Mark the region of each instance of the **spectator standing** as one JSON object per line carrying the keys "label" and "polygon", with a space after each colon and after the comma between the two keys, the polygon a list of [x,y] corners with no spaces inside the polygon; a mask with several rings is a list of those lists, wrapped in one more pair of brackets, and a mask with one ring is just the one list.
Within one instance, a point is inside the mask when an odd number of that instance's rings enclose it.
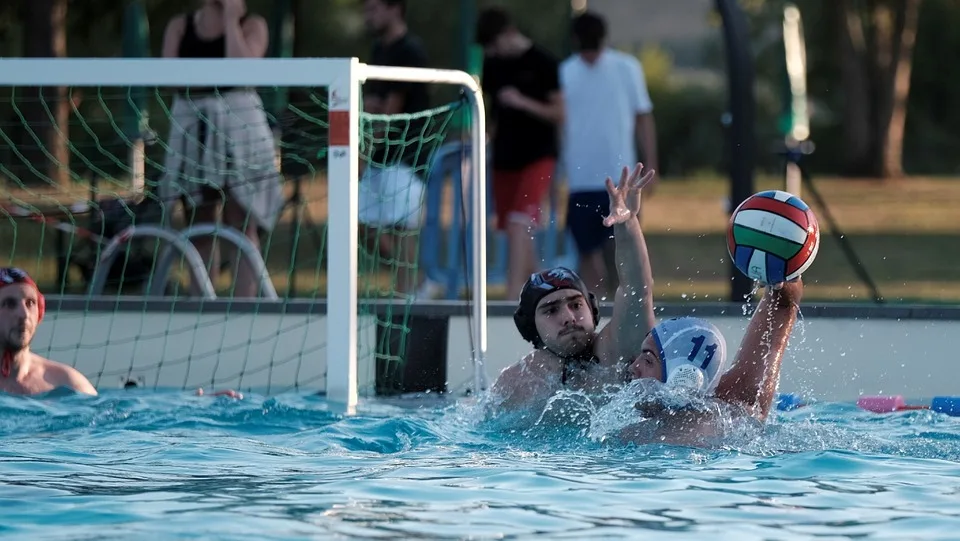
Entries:
{"label": "spectator standing", "polygon": [[[254,88],[183,88],[174,96],[164,175],[159,182],[160,201],[182,200],[188,223],[223,223],[240,231],[254,247],[259,250],[258,227],[268,232],[273,230],[283,204],[280,176],[275,160],[275,142],[260,98]],[[266,54],[269,38],[268,27],[263,17],[248,12],[244,0],[204,0],[198,10],[176,16],[167,23],[163,39],[162,56],[166,58],[259,58]],[[238,253],[234,263],[238,265],[233,294],[238,297],[253,297],[257,295],[259,280],[250,265],[242,263]],[[195,238],[194,244],[212,275],[220,269],[219,254],[216,238]]]}
{"label": "spectator standing", "polygon": [[563,98],[560,90],[557,59],[522,33],[511,20],[507,12],[497,7],[483,11],[478,18],[477,39],[485,54],[481,84],[491,100],[491,117],[489,128],[492,138],[493,194],[497,217],[497,229],[506,231],[508,244],[507,296],[517,298],[526,280],[539,267],[531,232],[540,222],[542,204],[549,191],[555,170],[558,150],[557,128],[563,117]]}
{"label": "spectator standing", "polygon": [[612,229],[603,225],[602,218],[608,207],[608,195],[604,182],[607,177],[617,179],[623,163],[636,163],[638,142],[641,147],[645,169],[658,169],[657,144],[652,104],[648,91],[642,66],[636,57],[606,46],[606,22],[597,14],[586,12],[572,20],[573,40],[578,51],[560,65],[560,82],[566,107],[562,136],[562,157],[569,189],[567,226],[576,244],[579,260],[578,270],[588,288],[611,295],[617,288],[617,271],[614,267]]}
{"label": "spectator standing", "polygon": [[[373,132],[364,144],[371,147],[360,185],[360,218],[363,237],[384,256],[397,262],[398,276],[397,290],[402,294],[413,293],[414,298],[434,298],[442,292],[440,284],[424,277],[417,264],[417,246],[425,187],[422,178],[432,155],[420,146],[429,124],[425,119],[415,119],[403,124],[394,134],[383,122],[372,123]],[[363,13],[367,30],[376,38],[369,64],[376,65],[410,67],[427,67],[428,58],[420,39],[410,33],[406,21],[406,0],[365,0]],[[363,86],[363,108],[366,113],[390,115],[421,112],[429,108],[429,96],[425,84],[370,80]]]}

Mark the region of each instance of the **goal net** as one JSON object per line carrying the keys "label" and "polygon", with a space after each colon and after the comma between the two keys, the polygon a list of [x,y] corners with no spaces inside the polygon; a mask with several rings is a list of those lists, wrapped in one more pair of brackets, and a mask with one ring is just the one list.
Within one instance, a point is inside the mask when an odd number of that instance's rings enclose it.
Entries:
{"label": "goal net", "polygon": [[[271,394],[292,390],[324,390],[331,401],[354,405],[358,395],[396,391],[406,353],[415,309],[431,295],[418,264],[426,183],[443,181],[433,162],[441,145],[462,144],[470,165],[473,268],[470,292],[477,338],[473,354],[478,378],[485,349],[485,184],[482,103],[477,83],[464,72],[369,66],[352,59],[0,59],[0,178],[4,196],[0,202],[2,265],[22,267],[37,280],[48,299],[48,317],[39,328],[32,350],[80,369],[97,387],[234,388]],[[445,105],[411,114],[363,112],[363,94],[376,82],[429,85],[433,95],[452,96]]]}

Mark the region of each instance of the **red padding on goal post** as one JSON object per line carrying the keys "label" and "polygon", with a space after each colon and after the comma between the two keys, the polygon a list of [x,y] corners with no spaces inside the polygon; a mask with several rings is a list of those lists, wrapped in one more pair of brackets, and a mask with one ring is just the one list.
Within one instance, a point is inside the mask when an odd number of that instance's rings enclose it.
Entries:
{"label": "red padding on goal post", "polygon": [[349,140],[350,118],[349,111],[328,111],[329,135],[329,146],[349,146]]}

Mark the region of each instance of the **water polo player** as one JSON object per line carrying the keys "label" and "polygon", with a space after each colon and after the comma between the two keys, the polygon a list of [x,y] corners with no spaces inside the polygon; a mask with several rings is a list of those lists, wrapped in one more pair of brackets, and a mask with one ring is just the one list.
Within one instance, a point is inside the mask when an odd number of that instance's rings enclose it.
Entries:
{"label": "water polo player", "polygon": [[[724,337],[714,325],[700,318],[684,317],[666,320],[658,324],[646,335],[640,353],[630,361],[625,370],[626,380],[652,378],[670,386],[683,387],[741,408],[748,414],[763,422],[767,418],[775,396],[780,374],[781,363],[799,312],[799,305],[803,291],[802,279],[767,288],[749,322],[732,367],[726,368],[726,347]],[[637,405],[650,413],[650,404]]]}
{"label": "water polo player", "polygon": [[98,393],[85,376],[72,367],[46,359],[30,351],[30,345],[45,313],[45,299],[35,283],[26,272],[16,268],[0,268],[0,353],[0,392],[19,395],[33,395],[48,392],[58,388],[67,388],[79,393],[95,395]]}
{"label": "water polo player", "polygon": [[500,409],[523,410],[537,414],[556,391],[566,389],[596,392],[607,386],[620,384],[619,371],[622,358],[632,358],[641,347],[644,336],[655,323],[652,294],[652,274],[646,245],[638,218],[642,188],[654,178],[654,171],[645,171],[639,163],[632,172],[624,167],[618,186],[609,177],[606,182],[610,203],[610,214],[603,223],[611,228],[615,239],[619,286],[614,299],[613,315],[607,325],[598,330],[599,308],[597,300],[577,274],[569,269],[559,267],[532,274],[523,287],[514,317],[517,328],[523,338],[534,346],[533,351],[501,373],[490,392]]}
{"label": "water polo player", "polygon": [[625,374],[629,380],[648,378],[657,380],[670,386],[680,387],[694,392],[706,394],[714,390],[726,366],[726,343],[719,329],[708,321],[694,317],[680,317],[662,321],[649,332],[643,343],[640,354],[627,365]]}

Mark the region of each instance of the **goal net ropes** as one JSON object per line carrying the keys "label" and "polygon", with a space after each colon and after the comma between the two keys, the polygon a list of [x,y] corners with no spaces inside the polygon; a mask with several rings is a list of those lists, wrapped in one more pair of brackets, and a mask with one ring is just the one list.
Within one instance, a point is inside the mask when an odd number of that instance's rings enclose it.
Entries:
{"label": "goal net ropes", "polygon": [[[32,350],[81,370],[99,389],[128,386],[159,388],[227,387],[273,394],[290,390],[325,390],[333,400],[354,404],[358,394],[389,393],[402,388],[401,375],[414,307],[434,294],[418,263],[427,182],[443,182],[433,165],[441,145],[462,144],[474,180],[469,220],[482,232],[485,194],[482,108],[476,83],[462,72],[368,66],[351,59],[128,60],[106,59],[0,59],[0,181],[3,185],[0,265],[21,267],[33,276],[50,300],[49,315],[37,331]],[[363,112],[364,96],[384,83],[425,85],[446,104],[411,114]],[[485,348],[484,240],[479,232],[473,237],[473,280],[469,289],[477,331],[473,362],[479,379]]]}

